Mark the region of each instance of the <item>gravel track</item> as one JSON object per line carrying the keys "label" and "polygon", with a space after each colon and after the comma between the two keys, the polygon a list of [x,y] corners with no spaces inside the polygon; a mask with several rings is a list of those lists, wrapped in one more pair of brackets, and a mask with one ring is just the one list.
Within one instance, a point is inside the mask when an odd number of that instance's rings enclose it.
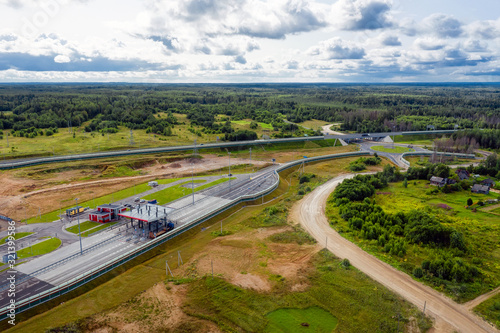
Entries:
{"label": "gravel track", "polygon": [[395,292],[422,310],[426,301],[426,313],[435,319],[434,332],[468,332],[472,333],[489,332],[499,332],[498,330],[468,310],[466,306],[458,304],[433,289],[414,280],[406,274],[399,271],[364,251],[356,245],[339,235],[329,224],[325,214],[326,202],[330,193],[334,190],[337,185],[345,179],[355,177],[354,173],[337,177],[322,185],[306,196],[293,207],[290,216],[292,220],[301,224],[320,244],[324,245],[327,239],[327,248],[338,257],[349,259],[352,265],[386,287]]}

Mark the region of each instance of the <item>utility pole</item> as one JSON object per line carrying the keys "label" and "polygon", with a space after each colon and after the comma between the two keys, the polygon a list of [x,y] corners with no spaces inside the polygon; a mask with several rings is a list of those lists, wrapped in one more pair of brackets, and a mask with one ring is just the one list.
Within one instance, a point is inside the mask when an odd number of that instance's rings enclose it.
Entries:
{"label": "utility pole", "polygon": [[192,169],[192,197],[193,207],[195,203],[194,190],[194,165],[195,164],[191,163]]}
{"label": "utility pole", "polygon": [[166,274],[168,278],[168,274],[169,272],[172,277],[173,277],[173,275],[170,268],[168,264],[168,262],[166,259]]}
{"label": "utility pole", "polygon": [[9,133],[6,134],[7,144],[7,148],[9,148]]}
{"label": "utility pole", "polygon": [[228,152],[229,167],[229,171],[228,175],[229,179],[229,192],[231,192],[231,178],[230,163],[230,158],[231,152]]}
{"label": "utility pole", "polygon": [[178,265],[179,267],[182,263],[183,264],[182,258],[179,250],[178,252]]}
{"label": "utility pole", "polygon": [[249,148],[250,158],[250,166],[252,163],[252,148]]}
{"label": "utility pole", "polygon": [[81,238],[81,234],[79,218],[78,200],[78,199],[79,198],[74,199],[76,200],[76,207],[77,213],[78,225],[79,237],[80,243],[81,255],[83,255],[82,243]]}

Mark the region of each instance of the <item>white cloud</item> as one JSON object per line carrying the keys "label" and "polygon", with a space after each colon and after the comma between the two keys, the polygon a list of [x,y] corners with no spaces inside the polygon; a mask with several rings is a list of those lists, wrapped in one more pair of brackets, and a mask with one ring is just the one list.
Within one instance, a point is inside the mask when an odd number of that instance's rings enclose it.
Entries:
{"label": "white cloud", "polygon": [[424,27],[431,33],[435,34],[439,37],[444,38],[450,37],[451,38],[456,38],[460,36],[463,32],[462,23],[451,15],[441,14],[433,14],[428,17],[424,19],[423,23]]}
{"label": "white cloud", "polygon": [[417,38],[414,42],[414,43],[419,49],[424,50],[430,51],[433,50],[438,50],[442,49],[446,46],[446,42],[443,40],[431,37],[427,37],[423,38]]}
{"label": "white cloud", "polygon": [[390,3],[388,1],[380,0],[340,0],[332,7],[332,14],[336,19],[338,27],[343,30],[357,31],[362,30],[374,30],[384,28],[392,27],[394,24],[389,14],[391,7]]}
{"label": "white cloud", "polygon": [[54,59],[55,62],[58,63],[67,63],[71,61],[70,57],[69,57],[65,55],[57,55]]}
{"label": "white cloud", "polygon": [[365,54],[365,50],[361,47],[354,43],[349,41],[345,41],[338,37],[336,37],[331,39],[321,42],[318,46],[311,48],[308,53],[313,56],[318,56],[321,58],[330,60],[335,59],[359,59],[363,58]]}

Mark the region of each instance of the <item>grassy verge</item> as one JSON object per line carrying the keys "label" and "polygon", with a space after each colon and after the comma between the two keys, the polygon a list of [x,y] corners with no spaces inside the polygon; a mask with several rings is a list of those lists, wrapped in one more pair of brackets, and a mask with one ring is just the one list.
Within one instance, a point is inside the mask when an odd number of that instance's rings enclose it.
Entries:
{"label": "grassy verge", "polygon": [[394,146],[395,147],[378,146],[372,146],[371,149],[376,151],[390,153],[402,154],[403,153],[412,151],[414,150],[406,147]]}
{"label": "grassy verge", "polygon": [[118,222],[111,222],[109,223],[101,224],[101,225],[95,228],[89,230],[84,233],[82,233],[82,237],[87,237],[99,231],[112,226],[116,224]]}
{"label": "grassy verge", "polygon": [[[35,232],[19,232],[21,233],[17,233],[14,235],[14,239],[16,239],[16,240],[27,236],[32,234]],[[4,244],[7,240],[9,236],[6,236],[0,240],[0,244]]]}
{"label": "grassy verge", "polygon": [[487,300],[474,308],[474,311],[482,317],[489,321],[499,329],[500,329],[500,294],[497,295]]}
{"label": "grassy verge", "polygon": [[[80,232],[84,233],[83,232],[101,225],[101,223],[89,221],[85,221],[87,222],[80,223]],[[66,231],[68,231],[72,233],[77,234],[79,233],[79,228],[78,223],[77,225],[67,228]]]}
{"label": "grassy verge", "polygon": [[[186,184],[191,184],[191,181],[186,181],[186,182],[173,186],[149,195],[142,197],[147,200],[151,200],[156,199],[160,205],[162,205],[178,199],[192,193],[193,189],[182,186]],[[194,192],[197,192],[212,186],[228,181],[228,179],[224,178],[201,186],[194,189]],[[194,180],[195,183],[201,183],[205,182],[205,180]],[[234,177],[230,179],[235,179]]]}
{"label": "grassy verge", "polygon": [[36,244],[30,247],[17,251],[18,258],[21,259],[45,254],[53,251],[57,249],[61,244],[61,240],[57,238],[50,238],[42,242]]}

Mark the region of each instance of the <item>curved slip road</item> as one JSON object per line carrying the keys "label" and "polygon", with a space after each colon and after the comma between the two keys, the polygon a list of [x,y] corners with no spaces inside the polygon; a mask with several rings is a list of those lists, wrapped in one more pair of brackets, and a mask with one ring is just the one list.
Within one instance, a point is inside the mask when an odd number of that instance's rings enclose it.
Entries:
{"label": "curved slip road", "polygon": [[351,242],[339,235],[329,224],[325,214],[326,202],[329,195],[341,181],[347,178],[351,178],[356,175],[351,174],[337,177],[322,185],[306,196],[293,207],[291,213],[291,218],[302,225],[320,244],[324,244],[328,238],[328,249],[338,257],[350,259],[351,264],[375,280],[401,296],[422,310],[426,301],[426,313],[435,319],[435,331],[444,332],[451,332],[456,331],[465,333],[498,332],[498,330],[477,316],[467,310],[465,306],[458,304],[436,291],[414,280],[406,274],[399,271],[366,252]]}

